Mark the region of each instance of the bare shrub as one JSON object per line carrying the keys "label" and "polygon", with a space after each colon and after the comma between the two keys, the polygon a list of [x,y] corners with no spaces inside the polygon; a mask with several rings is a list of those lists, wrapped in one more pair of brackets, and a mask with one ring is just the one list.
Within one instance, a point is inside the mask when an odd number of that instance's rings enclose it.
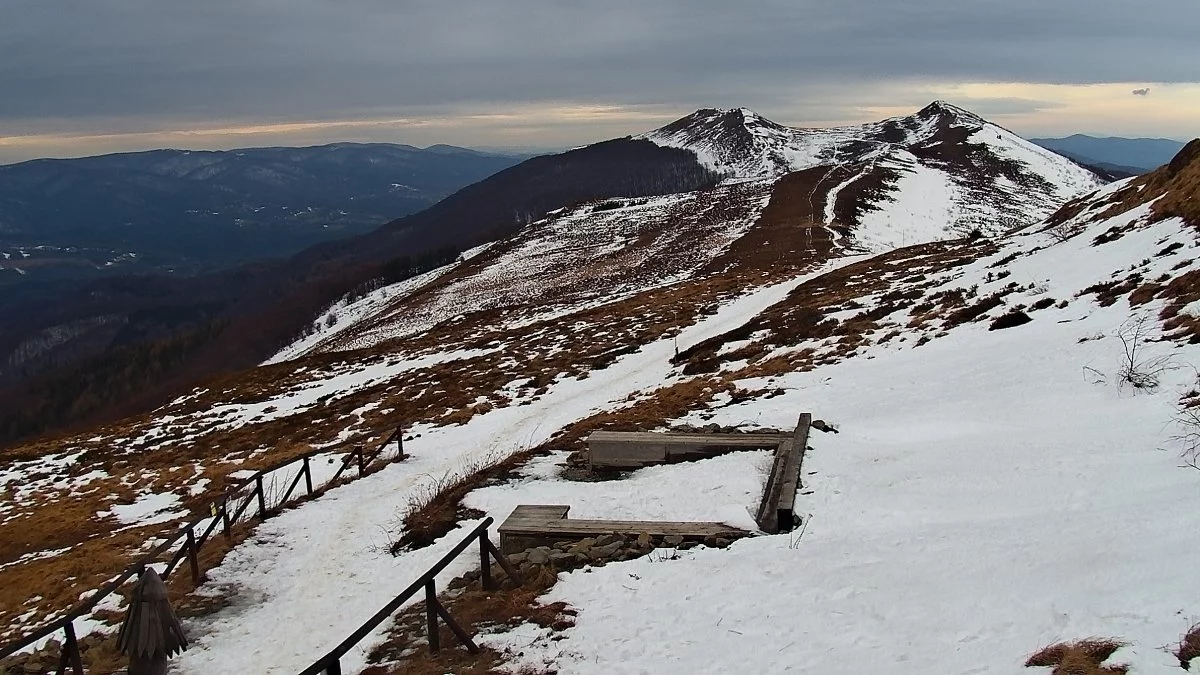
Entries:
{"label": "bare shrub", "polygon": [[1197,406],[1198,401],[1186,399],[1179,404],[1174,420],[1180,431],[1173,439],[1182,445],[1181,456],[1186,466],[1200,470],[1200,410]]}
{"label": "bare shrub", "polygon": [[1043,230],[1056,243],[1063,243],[1083,232],[1086,228],[1082,225],[1067,221],[1056,223]]}
{"label": "bare shrub", "polygon": [[1150,341],[1154,326],[1153,319],[1147,315],[1141,315],[1130,319],[1121,325],[1117,336],[1122,345],[1124,354],[1118,374],[1119,380],[1139,390],[1152,391],[1159,386],[1162,374],[1171,369],[1170,357],[1156,357],[1146,358],[1143,352],[1144,345]]}

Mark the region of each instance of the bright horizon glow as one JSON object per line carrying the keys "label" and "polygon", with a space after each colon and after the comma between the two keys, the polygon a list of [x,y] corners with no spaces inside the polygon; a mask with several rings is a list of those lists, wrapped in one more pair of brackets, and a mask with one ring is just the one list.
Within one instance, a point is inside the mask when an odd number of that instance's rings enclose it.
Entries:
{"label": "bright horizon glow", "polygon": [[[194,122],[170,128],[144,123],[147,129],[131,131],[71,130],[69,122],[42,121],[38,126],[52,130],[0,136],[0,164],[47,157],[62,158],[166,148],[197,150],[224,150],[255,146],[319,145],[338,142],[384,142],[420,146],[447,144],[467,147],[540,150],[571,147],[647,131],[692,112],[688,109],[661,105],[604,105],[555,101],[500,106],[476,105],[472,109],[428,111],[360,119],[267,121]],[[854,124],[910,114],[929,101],[941,98],[971,110],[1026,137],[1059,136],[1081,133],[1095,136],[1162,137],[1186,142],[1200,133],[1200,83],[1162,84],[1129,82],[1091,85],[1065,85],[1018,83],[926,84],[900,96],[908,105],[883,105],[844,100],[842,117],[810,121],[801,106],[756,111],[773,120],[791,126],[818,127]],[[1133,89],[1150,87],[1149,96],[1134,96]],[[111,126],[128,128],[132,120],[116,120]]]}

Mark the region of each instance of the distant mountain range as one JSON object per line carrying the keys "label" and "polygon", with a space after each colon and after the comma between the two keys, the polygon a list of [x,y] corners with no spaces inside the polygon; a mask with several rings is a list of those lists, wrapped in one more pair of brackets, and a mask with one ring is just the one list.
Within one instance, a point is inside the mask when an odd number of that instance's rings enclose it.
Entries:
{"label": "distant mountain range", "polygon": [[343,143],[305,148],[257,148],[226,151],[159,150],[60,160],[35,160],[0,167],[0,284],[52,277],[94,277],[101,274],[163,271],[195,273],[268,257],[284,257],[316,243],[370,231],[396,218],[424,209],[460,188],[519,162],[523,158],[484,153],[443,145],[422,149],[406,145]]}
{"label": "distant mountain range", "polygon": [[1034,143],[1082,163],[1097,167],[1121,175],[1133,175],[1146,173],[1167,163],[1183,148],[1185,143],[1168,139],[1147,138],[1096,137],[1080,134],[1076,134],[1063,138],[1047,138],[1029,139]]}

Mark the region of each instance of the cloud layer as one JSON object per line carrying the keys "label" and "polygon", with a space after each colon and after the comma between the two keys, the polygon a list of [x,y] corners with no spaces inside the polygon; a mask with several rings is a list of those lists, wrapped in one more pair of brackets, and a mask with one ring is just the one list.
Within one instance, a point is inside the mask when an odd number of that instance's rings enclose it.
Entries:
{"label": "cloud layer", "polygon": [[[1200,24],[1200,3],[1171,0],[912,0],[907,2],[766,0],[750,4],[696,0],[579,2],[462,0],[452,3],[411,0],[210,0],[200,3],[174,3],[157,0],[7,0],[0,11],[0,136],[70,133],[126,133],[245,123],[450,117],[513,110],[539,102],[560,107],[598,105],[647,110],[746,105],[790,121],[843,119],[860,114],[863,107],[925,103],[932,85],[961,82],[1016,82],[1037,84],[1178,83],[1197,81],[1200,46],[1193,29]],[[1055,106],[1055,102],[994,99],[997,111]]]}

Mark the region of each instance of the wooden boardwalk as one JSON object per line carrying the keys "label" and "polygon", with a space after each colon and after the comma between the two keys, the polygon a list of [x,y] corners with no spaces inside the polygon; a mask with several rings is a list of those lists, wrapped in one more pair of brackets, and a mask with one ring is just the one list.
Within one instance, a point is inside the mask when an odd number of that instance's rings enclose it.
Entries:
{"label": "wooden boardwalk", "polygon": [[[789,531],[795,526],[794,500],[801,483],[800,477],[813,415],[807,412],[801,414],[793,433],[763,433],[729,434],[634,432],[595,431],[587,437],[589,468],[604,470],[634,469],[648,466],[698,460],[733,452],[754,449],[772,449],[774,453],[771,472],[768,477],[760,503],[755,515],[757,524],[764,532],[773,533]],[[553,509],[563,509],[567,507],[545,507]]]}
{"label": "wooden boardwalk", "polygon": [[562,541],[574,541],[606,534],[617,534],[630,537],[646,534],[658,540],[677,535],[684,541],[703,542],[706,538],[715,537],[731,539],[746,536],[748,532],[722,523],[712,522],[676,522],[597,520],[573,520],[566,517],[571,507],[566,505],[519,505],[498,529],[500,538],[500,549],[506,555],[541,546],[551,546]]}

